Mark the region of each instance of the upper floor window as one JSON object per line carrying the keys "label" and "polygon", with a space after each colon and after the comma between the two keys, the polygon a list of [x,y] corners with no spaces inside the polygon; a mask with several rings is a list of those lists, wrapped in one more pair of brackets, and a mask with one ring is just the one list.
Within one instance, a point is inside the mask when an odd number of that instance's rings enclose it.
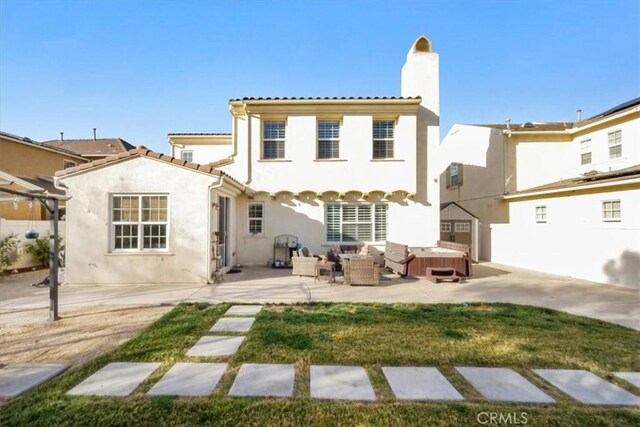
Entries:
{"label": "upper floor window", "polygon": [[278,120],[276,121],[263,121],[263,148],[262,159],[285,159],[285,120]]}
{"label": "upper floor window", "polygon": [[611,200],[607,201],[602,201],[602,215],[603,221],[621,221],[621,204],[620,200]]}
{"label": "upper floor window", "polygon": [[377,242],[386,240],[387,230],[388,204],[343,203],[343,204],[332,203],[326,205],[326,237],[328,242],[356,242],[360,241],[367,242],[375,241]]}
{"label": "upper floor window", "polygon": [[254,202],[248,204],[248,222],[249,234],[256,235],[263,234],[264,210],[264,205],[260,202]]}
{"label": "upper floor window", "polygon": [[536,222],[541,223],[546,223],[547,219],[547,215],[546,206],[536,206],[535,210]]}
{"label": "upper floor window", "polygon": [[186,161],[189,162],[193,162],[193,151],[182,151],[181,154],[181,159]]}
{"label": "upper floor window", "polygon": [[390,159],[394,158],[394,146],[395,124],[394,120],[373,120],[373,159]]}
{"label": "upper floor window", "polygon": [[166,250],[168,246],[168,196],[164,195],[112,195],[111,231],[112,239],[111,249],[117,251],[129,251]]}
{"label": "upper floor window", "polygon": [[581,165],[584,165],[592,163],[592,158],[591,139],[587,139],[580,142],[581,161]]}
{"label": "upper floor window", "polygon": [[335,159],[339,158],[339,148],[340,126],[340,122],[336,120],[325,120],[321,121],[318,121],[318,146],[317,159]]}
{"label": "upper floor window", "polygon": [[621,134],[621,130],[616,130],[618,131],[608,132],[609,158],[614,159],[622,157],[622,147]]}
{"label": "upper floor window", "polygon": [[63,160],[63,169],[66,169],[77,166],[77,162],[72,161],[64,159]]}
{"label": "upper floor window", "polygon": [[463,165],[459,163],[451,163],[447,170],[447,188],[456,188],[462,185],[463,180],[462,179]]}

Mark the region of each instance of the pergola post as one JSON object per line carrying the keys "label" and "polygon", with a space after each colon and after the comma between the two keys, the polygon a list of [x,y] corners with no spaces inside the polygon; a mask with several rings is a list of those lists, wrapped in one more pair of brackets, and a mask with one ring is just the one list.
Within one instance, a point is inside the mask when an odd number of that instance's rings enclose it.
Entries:
{"label": "pergola post", "polygon": [[57,243],[58,231],[58,199],[51,199],[47,201],[49,210],[51,214],[50,221],[51,230],[49,234],[49,271],[50,275],[49,280],[49,297],[50,301],[49,312],[49,320],[54,321],[59,319],[58,314],[58,247]]}

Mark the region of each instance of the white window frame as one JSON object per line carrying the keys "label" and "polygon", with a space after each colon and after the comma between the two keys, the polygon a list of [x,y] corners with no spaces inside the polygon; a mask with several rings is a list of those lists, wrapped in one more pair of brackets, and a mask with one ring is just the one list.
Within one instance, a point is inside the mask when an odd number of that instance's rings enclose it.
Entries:
{"label": "white window frame", "polygon": [[[352,203],[343,202],[341,203],[325,203],[325,239],[327,243],[336,244],[352,244],[357,242],[374,243],[385,242],[387,238],[389,218],[389,211],[387,203],[360,203],[362,202]],[[343,225],[358,225],[369,224],[371,228],[370,233],[372,240],[364,240],[360,239],[350,240],[344,240]],[[355,221],[345,221],[343,218],[343,210],[345,206],[366,206],[370,207],[370,221],[361,221],[357,219],[358,211],[356,208],[356,217]],[[329,226],[337,227],[340,238],[337,240],[331,240],[329,234]],[[334,208],[339,206],[338,215],[338,219],[333,218],[330,225],[329,208]]]}
{"label": "white window frame", "polygon": [[454,225],[454,232],[459,233],[463,233],[471,232],[471,228],[470,223],[466,222],[455,222]]}
{"label": "white window frame", "polygon": [[[282,119],[266,119],[262,121],[261,130],[262,128],[262,139],[261,160],[281,160],[286,158],[286,141],[287,125],[286,120]],[[283,136],[268,138],[267,139],[265,129],[268,123],[282,123]],[[275,157],[266,157],[266,147],[267,143],[272,143],[276,144],[276,152]]]}
{"label": "white window frame", "polygon": [[[181,151],[181,159],[191,163],[193,163],[193,157],[194,151],[192,150],[183,150],[185,151]],[[186,159],[185,156],[186,155],[190,155],[191,157],[190,159]]]}
{"label": "white window frame", "polygon": [[[374,119],[372,123],[372,159],[376,160],[393,159],[395,158],[395,139],[396,121],[387,119]],[[384,123],[391,123],[392,136],[388,136],[382,137],[380,136],[376,137],[375,133],[375,129],[376,123]],[[384,156],[376,156],[376,144],[384,144]]]}
{"label": "white window frame", "polygon": [[[340,120],[332,120],[325,119],[317,121],[317,149],[316,158],[319,160],[340,159],[340,137],[341,125]],[[333,125],[337,125],[337,135],[332,133],[331,135],[321,135],[321,127],[324,125],[329,123]],[[329,156],[322,156],[321,145],[324,144],[329,144]]]}
{"label": "white window frame", "polygon": [[[593,163],[592,152],[591,139],[586,139],[581,141],[580,142],[580,159],[581,165],[587,165]],[[589,161],[585,163],[585,157],[588,153],[588,157]]]}
{"label": "white window frame", "polygon": [[[248,235],[255,236],[262,236],[265,232],[264,228],[265,222],[265,204],[262,202],[249,202],[247,205],[247,231]],[[257,205],[261,207],[261,217],[252,217],[251,214],[251,209],[250,209],[252,205]],[[259,221],[260,225],[260,233],[251,233],[251,221]]]}
{"label": "white window frame", "polygon": [[65,159],[63,159],[63,169],[67,169],[72,167],[76,167],[78,165],[77,162],[71,160]]}
{"label": "white window frame", "polygon": [[[601,204],[601,212],[603,222],[621,222],[622,218],[622,205],[620,199],[613,199],[611,200],[603,200]],[[606,215],[607,211],[611,213],[611,217],[607,218]],[[614,203],[618,203],[618,209],[614,209]],[[614,216],[617,211],[617,217]]]}
{"label": "white window frame", "polygon": [[449,222],[441,222],[440,225],[440,232],[450,233],[451,231],[451,223]]}
{"label": "white window frame", "polygon": [[[459,181],[459,177],[460,165],[457,163],[451,163],[449,166],[449,170],[450,188],[456,188],[460,186]],[[455,169],[455,175],[453,172]],[[454,181],[454,176],[455,178],[455,184]]]}
{"label": "white window frame", "polygon": [[[110,195],[109,202],[109,207],[110,213],[109,217],[110,229],[110,252],[117,253],[167,253],[170,249],[170,202],[168,194],[156,193],[115,193]],[[133,221],[114,221],[114,199],[117,197],[138,197],[138,211],[137,220]],[[142,216],[143,206],[142,199],[145,197],[166,197],[166,221],[143,221]],[[165,225],[165,236],[166,244],[164,248],[144,248],[144,225]],[[137,226],[137,248],[116,248],[116,225],[133,225]]]}
{"label": "white window frame", "polygon": [[[609,159],[612,160],[622,158],[622,141],[621,130],[619,129],[614,131],[608,132],[608,137]],[[612,148],[616,148],[620,147],[618,154],[614,156],[612,153]]]}
{"label": "white window frame", "polygon": [[536,223],[546,223],[547,221],[547,206],[545,205],[539,205],[535,207],[535,217]]}

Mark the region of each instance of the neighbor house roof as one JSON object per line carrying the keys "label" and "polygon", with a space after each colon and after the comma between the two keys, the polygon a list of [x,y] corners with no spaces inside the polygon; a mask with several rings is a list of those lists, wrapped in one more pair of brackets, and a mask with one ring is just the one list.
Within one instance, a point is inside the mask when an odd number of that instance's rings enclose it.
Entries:
{"label": "neighbor house roof", "polygon": [[510,123],[508,126],[506,123],[494,124],[473,124],[470,126],[478,126],[498,129],[509,130],[514,133],[523,132],[561,132],[569,130],[579,129],[583,127],[607,118],[615,114],[634,109],[640,105],[640,97],[623,103],[591,117],[577,122],[540,122]]}
{"label": "neighbor house roof", "polygon": [[441,203],[440,208],[441,211],[448,207],[448,206],[452,205],[456,206],[463,211],[475,218],[478,219],[478,217],[457,203],[452,201],[453,202],[449,202]]}
{"label": "neighbor house roof", "polygon": [[635,165],[630,167],[614,171],[606,172],[592,171],[584,174],[578,177],[569,178],[511,193],[505,195],[505,199],[524,197],[540,194],[545,194],[569,190],[580,189],[584,187],[599,186],[606,186],[626,183],[630,180],[636,179],[640,179],[640,165]]}
{"label": "neighbor house roof", "polygon": [[228,178],[238,186],[245,188],[242,184],[224,172],[217,169],[210,165],[202,165],[190,162],[160,153],[149,150],[145,146],[140,146],[135,149],[104,158],[56,172],[56,177],[60,177],[86,171],[95,168],[104,166],[113,163],[136,157],[147,157],[165,162],[173,165],[190,169],[196,171],[209,174],[215,176]]}
{"label": "neighbor house roof", "polygon": [[86,157],[101,156],[109,156],[134,149],[135,147],[126,141],[120,138],[99,138],[95,139],[77,139],[51,140],[43,142],[43,145],[50,147],[62,148]]}
{"label": "neighbor house roof", "polygon": [[59,147],[51,146],[47,146],[40,142],[31,139],[27,137],[23,137],[12,134],[6,132],[0,131],[0,137],[20,143],[24,144],[28,144],[45,150],[56,152],[67,155],[77,158],[83,158],[75,152]]}
{"label": "neighbor house roof", "polygon": [[168,136],[230,136],[233,134],[229,133],[168,133]]}

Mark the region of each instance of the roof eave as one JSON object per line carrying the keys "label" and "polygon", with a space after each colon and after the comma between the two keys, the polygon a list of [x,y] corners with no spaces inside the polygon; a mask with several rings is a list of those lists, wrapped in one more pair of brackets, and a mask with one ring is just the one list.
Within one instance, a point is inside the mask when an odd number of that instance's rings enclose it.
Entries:
{"label": "roof eave", "polygon": [[549,195],[560,193],[593,189],[615,186],[622,185],[640,184],[640,177],[630,178],[614,180],[604,182],[588,184],[578,184],[570,186],[543,190],[521,192],[503,195],[503,200],[510,200]]}

